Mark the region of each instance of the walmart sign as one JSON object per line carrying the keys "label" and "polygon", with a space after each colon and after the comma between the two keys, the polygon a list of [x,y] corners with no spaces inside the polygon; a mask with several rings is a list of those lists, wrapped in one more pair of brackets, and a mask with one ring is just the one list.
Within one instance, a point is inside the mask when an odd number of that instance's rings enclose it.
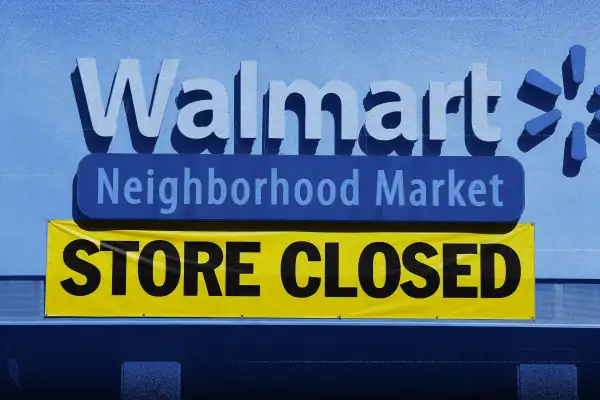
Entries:
{"label": "walmart sign", "polygon": [[[524,171],[517,159],[499,156],[471,157],[414,157],[351,156],[358,141],[368,148],[387,147],[402,155],[410,154],[413,143],[423,140],[439,150],[447,137],[446,118],[464,100],[465,135],[493,149],[502,139],[502,126],[494,126],[488,120],[502,97],[502,83],[489,78],[486,63],[473,63],[466,79],[449,83],[431,80],[426,93],[418,95],[410,85],[398,80],[374,81],[361,105],[356,90],[345,81],[333,80],[320,87],[306,80],[287,82],[271,80],[260,102],[257,62],[245,61],[241,63],[232,95],[220,81],[206,78],[184,80],[173,105],[171,100],[179,65],[179,60],[164,60],[148,105],[139,60],[122,60],[117,69],[108,100],[103,100],[95,59],[78,59],[73,81],[84,131],[96,144],[93,153],[79,163],[77,201],[82,212],[88,217],[109,219],[320,220],[487,222],[513,222],[518,220],[525,206]],[[534,142],[554,128],[562,115],[555,105],[562,93],[568,99],[574,98],[585,75],[585,48],[573,45],[563,68],[563,88],[535,69],[527,72],[517,98],[544,112],[524,124],[521,141]],[[117,122],[122,102],[125,106],[131,138],[137,154],[107,154],[109,143],[118,130]],[[580,163],[587,157],[586,135],[594,135],[598,114],[587,128],[582,122],[573,123],[568,152],[573,162]],[[163,130],[163,121],[168,107],[178,108],[176,124],[171,129],[173,147],[179,154],[153,154],[154,144]],[[300,156],[280,155],[279,148],[286,135],[286,109],[298,115]],[[317,146],[326,134],[335,135],[337,154],[314,156]],[[334,132],[323,131],[323,110],[334,114],[336,128]],[[221,155],[229,140],[235,141],[236,155]],[[590,109],[600,96],[600,86],[590,98]],[[260,143],[262,156],[248,154]],[[234,109],[230,110],[230,95],[234,97]],[[207,149],[214,155],[197,155]]]}

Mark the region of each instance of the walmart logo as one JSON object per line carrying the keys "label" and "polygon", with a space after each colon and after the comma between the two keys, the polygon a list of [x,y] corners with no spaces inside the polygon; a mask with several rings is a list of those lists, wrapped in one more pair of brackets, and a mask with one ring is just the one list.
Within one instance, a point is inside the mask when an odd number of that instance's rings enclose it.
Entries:
{"label": "walmart logo", "polygon": [[[579,87],[583,82],[585,77],[586,49],[580,45],[575,45],[570,48],[568,56],[562,67],[563,87],[550,79],[541,72],[535,69],[528,71],[517,97],[522,101],[542,111],[540,115],[526,122],[523,132],[522,138],[534,144],[530,148],[552,133],[562,116],[561,111],[555,105],[562,93],[567,100],[573,100],[577,95]],[[571,132],[565,144],[565,162],[577,165],[584,161],[587,156],[586,136],[593,137],[600,124],[600,84],[594,90],[588,104],[587,110],[595,113],[591,123],[586,127],[583,122],[579,121],[572,124]],[[527,152],[529,148],[521,149]]]}

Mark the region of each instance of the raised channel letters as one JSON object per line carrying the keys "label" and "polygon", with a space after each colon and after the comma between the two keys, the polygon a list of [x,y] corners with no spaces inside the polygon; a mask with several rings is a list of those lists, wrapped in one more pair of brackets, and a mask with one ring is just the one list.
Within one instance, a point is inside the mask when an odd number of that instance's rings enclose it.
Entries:
{"label": "raised channel letters", "polygon": [[[502,234],[362,232],[253,232],[250,236],[244,232],[83,231],[73,222],[50,222],[47,294],[47,311],[48,315],[77,316],[154,316],[334,318],[533,318],[534,273],[533,268],[533,227],[527,224],[519,225],[510,233]],[[61,229],[60,224],[66,224],[69,229]]]}

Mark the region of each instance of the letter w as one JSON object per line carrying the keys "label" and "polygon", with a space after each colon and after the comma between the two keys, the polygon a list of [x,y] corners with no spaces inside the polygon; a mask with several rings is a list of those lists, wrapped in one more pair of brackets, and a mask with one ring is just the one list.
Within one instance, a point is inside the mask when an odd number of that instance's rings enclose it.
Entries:
{"label": "letter w", "polygon": [[[175,59],[164,60],[161,65],[161,70],[157,77],[151,101],[148,108],[142,81],[139,62],[137,59],[128,59],[120,60],[118,68],[114,77],[106,109],[103,102],[95,59],[91,58],[78,58],[77,63],[81,87],[85,98],[84,111],[88,113],[90,129],[102,137],[113,137],[117,128],[117,119],[122,101],[124,104],[130,130],[149,138],[155,138],[159,135],[167,105],[178,68],[179,60]],[[75,92],[76,97],[82,95]]]}

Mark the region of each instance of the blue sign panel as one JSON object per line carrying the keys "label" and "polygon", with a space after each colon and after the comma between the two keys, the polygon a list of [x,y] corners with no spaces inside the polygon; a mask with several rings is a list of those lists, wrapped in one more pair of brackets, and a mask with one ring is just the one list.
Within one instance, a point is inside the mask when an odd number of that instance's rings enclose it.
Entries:
{"label": "blue sign panel", "polygon": [[293,156],[138,154],[91,154],[80,162],[77,177],[77,203],[84,216],[97,219],[224,220],[292,220],[432,222],[515,222],[524,210],[524,172],[520,162],[510,157],[425,157]]}

